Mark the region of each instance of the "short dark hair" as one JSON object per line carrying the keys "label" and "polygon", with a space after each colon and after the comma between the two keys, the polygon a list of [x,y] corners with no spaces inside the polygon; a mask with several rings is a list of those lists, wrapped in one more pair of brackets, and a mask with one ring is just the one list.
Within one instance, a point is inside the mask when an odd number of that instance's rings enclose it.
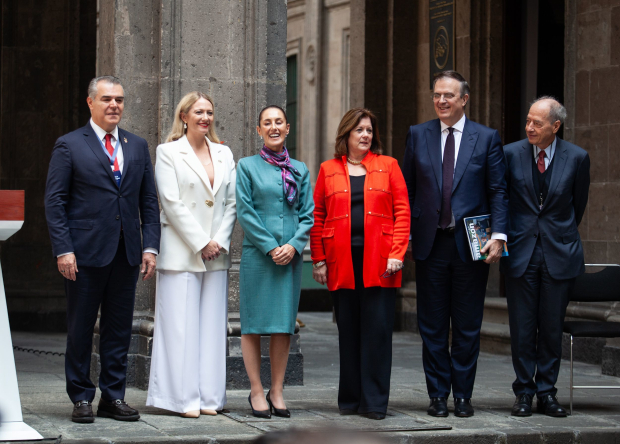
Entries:
{"label": "short dark hair", "polygon": [[280,110],[283,114],[284,115],[285,123],[288,123],[286,112],[285,113],[284,109],[277,105],[268,105],[261,110],[258,117],[258,126],[260,126],[260,122],[261,122],[263,112],[269,109],[275,108],[276,109]]}
{"label": "short dark hair", "polygon": [[470,89],[468,83],[463,76],[459,73],[455,71],[451,70],[447,70],[441,72],[437,74],[433,81],[433,90],[436,83],[439,79],[446,78],[450,78],[456,80],[460,82],[460,93],[462,98],[465,95],[470,95]]}
{"label": "short dark hair", "polygon": [[338,127],[337,132],[334,157],[337,158],[348,155],[348,149],[347,142],[350,132],[355,129],[363,118],[369,118],[371,122],[373,133],[372,141],[370,151],[376,154],[382,154],[382,145],[379,134],[378,121],[375,115],[370,110],[363,108],[353,108],[344,115]]}

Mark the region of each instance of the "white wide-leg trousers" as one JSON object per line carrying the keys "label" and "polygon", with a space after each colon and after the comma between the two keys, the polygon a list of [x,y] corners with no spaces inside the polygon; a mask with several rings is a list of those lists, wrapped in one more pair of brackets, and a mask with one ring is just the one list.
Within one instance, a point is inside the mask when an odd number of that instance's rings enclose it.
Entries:
{"label": "white wide-leg trousers", "polygon": [[228,271],[200,272],[182,272],[161,270],[157,272],[156,303],[153,346],[148,394],[146,405],[182,413],[202,409],[221,410],[226,403],[226,358]]}

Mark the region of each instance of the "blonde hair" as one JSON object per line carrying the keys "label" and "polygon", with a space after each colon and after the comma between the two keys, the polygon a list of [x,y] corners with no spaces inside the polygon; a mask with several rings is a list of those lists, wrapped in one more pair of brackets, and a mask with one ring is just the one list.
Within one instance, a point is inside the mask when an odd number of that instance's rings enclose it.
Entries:
{"label": "blonde hair", "polygon": [[[213,100],[207,95],[198,91],[193,91],[184,96],[176,107],[174,121],[171,130],[166,138],[166,142],[176,141],[185,135],[186,130],[184,127],[184,123],[181,117],[181,113],[187,115],[192,106],[200,99],[204,99],[210,102],[213,107],[214,113],[215,115],[215,106]],[[215,125],[209,125],[209,127],[207,134],[209,140],[216,143],[220,143],[220,140],[215,131]]]}

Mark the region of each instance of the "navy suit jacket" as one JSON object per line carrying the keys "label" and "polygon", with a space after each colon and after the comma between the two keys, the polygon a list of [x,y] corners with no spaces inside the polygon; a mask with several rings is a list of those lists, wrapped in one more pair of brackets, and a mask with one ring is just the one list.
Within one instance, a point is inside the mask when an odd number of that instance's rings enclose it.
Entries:
{"label": "navy suit jacket", "polygon": [[[508,208],[508,198],[505,177],[505,168],[500,137],[497,131],[466,119],[454,172],[451,202],[452,210],[455,220],[455,239],[460,258],[464,261],[472,261],[471,252],[467,240],[463,218],[491,213],[492,231],[507,234]],[[408,188],[411,211],[411,229],[413,256],[415,260],[425,260],[431,252],[439,222],[442,197],[442,174],[441,127],[439,118],[422,124],[411,126],[407,137],[403,171]]]}
{"label": "navy suit jacket", "polygon": [[128,260],[131,266],[140,265],[142,256],[141,233],[145,248],[154,248],[159,250],[160,232],[159,209],[152,165],[147,143],[144,139],[119,128],[118,133],[123,149],[124,163],[120,188],[116,183],[107,158],[90,123],[85,126],[58,139],[53,149],[48,172],[45,199],[46,217],[54,256],[74,251],[78,266],[101,267],[108,265],[116,254],[122,225]]}
{"label": "navy suit jacket", "polygon": [[590,161],[588,153],[579,147],[557,138],[556,149],[553,159],[553,167],[546,201],[541,211],[534,189],[532,167],[534,161],[533,146],[525,139],[505,146],[504,151],[507,170],[506,174],[510,199],[508,245],[509,256],[502,258],[500,266],[501,271],[511,277],[517,278],[523,275],[531,258],[537,239],[541,240],[545,262],[550,275],[555,279],[569,279],[577,276],[585,271],[583,250],[578,229],[587,204],[590,181]]}

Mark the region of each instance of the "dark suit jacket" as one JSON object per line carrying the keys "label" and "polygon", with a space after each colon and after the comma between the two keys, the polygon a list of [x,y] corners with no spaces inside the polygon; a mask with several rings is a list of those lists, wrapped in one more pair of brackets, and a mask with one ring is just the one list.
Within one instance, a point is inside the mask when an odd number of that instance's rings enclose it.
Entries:
{"label": "dark suit jacket", "polygon": [[69,252],[75,253],[78,266],[102,267],[110,263],[115,256],[122,226],[129,263],[134,266],[140,264],[142,255],[141,230],[144,247],[159,249],[160,232],[159,209],[153,174],[153,169],[147,143],[144,139],[119,128],[118,133],[123,148],[124,162],[120,189],[116,184],[107,158],[89,122],[86,126],[63,136],[57,140],[52,153],[48,173],[45,198],[46,215],[54,256]]}
{"label": "dark suit jacket", "polygon": [[[468,246],[463,218],[491,213],[492,221],[492,231],[507,234],[508,200],[505,177],[505,168],[499,134],[494,130],[466,119],[455,168],[451,202],[452,210],[455,220],[455,238],[460,257],[464,261],[472,261],[471,252]],[[442,196],[442,175],[441,128],[439,118],[428,122],[410,127],[407,138],[403,172],[408,188],[411,211],[411,228],[413,255],[415,260],[425,260],[431,251],[439,221]]]}
{"label": "dark suit jacket", "polygon": [[578,229],[587,204],[590,181],[590,161],[588,153],[579,147],[557,138],[556,149],[553,159],[553,167],[546,201],[541,211],[534,189],[532,167],[534,161],[533,147],[526,139],[504,146],[504,152],[507,169],[506,174],[510,199],[508,245],[509,256],[501,259],[501,271],[511,277],[521,277],[525,271],[533,252],[537,240],[540,235],[546,265],[551,276],[555,279],[569,279],[577,276],[585,271],[583,250]]}

